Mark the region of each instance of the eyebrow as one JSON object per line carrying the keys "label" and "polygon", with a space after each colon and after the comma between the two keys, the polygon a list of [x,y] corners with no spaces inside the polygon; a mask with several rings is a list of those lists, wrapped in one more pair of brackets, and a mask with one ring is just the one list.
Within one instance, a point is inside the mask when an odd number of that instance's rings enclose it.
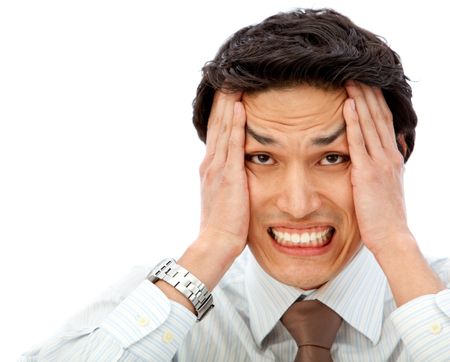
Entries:
{"label": "eyebrow", "polygon": [[[312,140],[312,145],[317,146],[323,146],[328,145],[332,143],[346,132],[346,124],[344,123],[335,131],[329,135],[317,137]],[[251,128],[246,124],[246,133],[253,138],[258,142],[263,145],[281,145],[275,139],[269,136],[265,135],[261,135],[257,133]]]}
{"label": "eyebrow", "polygon": [[256,140],[258,142],[263,145],[279,145],[279,144],[276,140],[269,136],[263,135],[261,135],[257,133],[247,125],[246,126],[246,133]]}
{"label": "eyebrow", "polygon": [[346,132],[346,125],[344,122],[338,129],[329,135],[318,137],[313,139],[312,141],[312,145],[319,146],[323,146],[328,145],[332,143]]}

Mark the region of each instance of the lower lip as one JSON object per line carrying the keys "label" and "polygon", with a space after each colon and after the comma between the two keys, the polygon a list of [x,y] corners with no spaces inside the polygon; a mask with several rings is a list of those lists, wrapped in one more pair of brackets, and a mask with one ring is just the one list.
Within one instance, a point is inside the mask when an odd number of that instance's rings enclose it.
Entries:
{"label": "lower lip", "polygon": [[285,254],[296,256],[319,256],[325,254],[332,248],[332,244],[335,236],[337,231],[335,231],[330,241],[326,244],[322,246],[318,247],[309,247],[289,246],[285,246],[278,243],[276,241],[273,237],[269,235],[276,249]]}

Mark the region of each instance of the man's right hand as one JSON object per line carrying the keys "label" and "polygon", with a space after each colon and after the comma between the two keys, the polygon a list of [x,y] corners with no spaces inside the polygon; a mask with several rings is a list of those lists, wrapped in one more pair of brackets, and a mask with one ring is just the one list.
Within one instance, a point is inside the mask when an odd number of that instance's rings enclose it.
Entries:
{"label": "man's right hand", "polygon": [[200,168],[202,202],[200,234],[200,239],[205,238],[208,244],[214,244],[225,253],[239,255],[245,246],[247,238],[249,225],[249,196],[244,156],[245,134],[245,126],[246,120],[244,107],[240,101],[243,93],[225,93],[218,90],[215,95],[211,112],[208,123],[206,154]]}
{"label": "man's right hand", "polygon": [[[244,154],[246,117],[244,108],[241,102],[242,93],[227,93],[218,90],[215,95],[208,123],[206,150],[206,155],[200,167],[202,204],[200,233],[198,238],[189,247],[177,262],[189,271],[205,284],[207,288],[211,291],[229,268],[235,259],[243,250],[246,244],[248,234],[250,213],[249,208],[249,196]],[[194,312],[191,302],[183,295],[170,285],[161,280],[156,283],[168,297],[182,304]]]}

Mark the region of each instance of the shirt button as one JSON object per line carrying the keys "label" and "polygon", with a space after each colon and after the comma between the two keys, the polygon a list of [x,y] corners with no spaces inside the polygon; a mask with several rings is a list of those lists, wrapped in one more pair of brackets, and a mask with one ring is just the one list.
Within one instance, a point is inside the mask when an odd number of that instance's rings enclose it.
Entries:
{"label": "shirt button", "polygon": [[163,335],[162,340],[166,343],[171,343],[174,337],[173,333],[171,331],[167,330]]}
{"label": "shirt button", "polygon": [[139,315],[136,320],[137,320],[137,324],[142,327],[149,325],[150,321],[148,317],[145,315]]}
{"label": "shirt button", "polygon": [[430,325],[430,332],[435,335],[440,333],[442,329],[442,327],[440,323],[439,322],[435,322]]}

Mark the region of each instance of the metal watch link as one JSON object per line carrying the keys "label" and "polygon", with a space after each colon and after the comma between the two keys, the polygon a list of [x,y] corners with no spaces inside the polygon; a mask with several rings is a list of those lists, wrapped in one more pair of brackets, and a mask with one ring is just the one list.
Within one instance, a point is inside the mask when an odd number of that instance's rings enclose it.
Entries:
{"label": "metal watch link", "polygon": [[162,260],[148,275],[147,278],[150,282],[154,283],[159,280],[163,280],[173,286],[191,301],[197,314],[197,321],[199,321],[214,307],[213,298],[211,294],[203,283],[191,273],[189,271],[177,264],[175,260],[170,258]]}

